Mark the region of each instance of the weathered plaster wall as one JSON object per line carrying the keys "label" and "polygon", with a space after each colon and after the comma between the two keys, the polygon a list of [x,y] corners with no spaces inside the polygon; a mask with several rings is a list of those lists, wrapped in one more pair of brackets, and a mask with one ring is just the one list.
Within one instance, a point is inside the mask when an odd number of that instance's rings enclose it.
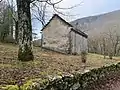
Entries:
{"label": "weathered plaster wall", "polygon": [[69,34],[71,27],[67,25],[62,21],[56,17],[51,21],[51,22],[43,31],[43,47],[54,49],[56,50],[67,51],[69,47],[69,37],[68,39],[69,35]]}
{"label": "weathered plaster wall", "polygon": [[79,54],[83,51],[87,51],[88,49],[87,43],[87,39],[84,37],[72,31],[71,32],[71,38],[72,42],[71,40],[72,44],[72,53],[76,53]]}

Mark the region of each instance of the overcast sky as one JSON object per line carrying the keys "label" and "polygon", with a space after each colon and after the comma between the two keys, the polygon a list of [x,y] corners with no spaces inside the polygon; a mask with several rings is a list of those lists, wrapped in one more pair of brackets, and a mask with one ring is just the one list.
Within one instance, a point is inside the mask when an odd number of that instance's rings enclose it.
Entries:
{"label": "overcast sky", "polygon": [[[80,3],[82,4],[70,10],[66,10],[63,12],[69,13],[71,15],[75,15],[77,16],[72,16],[68,17],[62,16],[63,18],[69,22],[70,21],[80,18],[90,16],[92,16],[105,13],[117,10],[120,10],[120,0],[64,0],[59,4],[58,5],[59,7],[66,8],[76,5],[76,4],[80,4]],[[35,32],[39,33],[41,28],[40,22],[36,21],[34,21],[33,24],[33,28],[36,29],[38,30]],[[53,10],[51,9],[47,9],[51,12]],[[52,17],[52,13],[48,19],[49,21],[50,17]],[[58,0],[51,0],[54,1],[60,1]]]}
{"label": "overcast sky", "polygon": [[[70,10],[69,10],[64,11],[71,14],[69,15],[75,15],[77,16],[65,17],[63,15],[63,19],[64,17],[67,21],[71,21],[79,18],[90,16],[92,16],[105,13],[117,10],[120,10],[120,0],[64,0],[57,6],[65,8],[73,6],[77,4],[81,3],[81,5],[76,7],[77,8],[74,8]],[[35,21],[33,25],[37,30],[38,28],[37,32],[41,31],[40,30],[40,26],[41,27],[39,23],[39,22],[36,21],[36,23]],[[57,0],[53,0],[55,1]]]}
{"label": "overcast sky", "polygon": [[80,6],[75,8],[71,10],[73,12],[70,12],[74,14],[78,14],[80,15],[76,17],[80,18],[88,16],[95,15],[103,13],[109,12],[120,9],[120,0],[62,0],[64,1],[60,4],[62,8],[63,7],[68,7],[73,5],[76,4],[80,3],[82,1],[83,2]]}

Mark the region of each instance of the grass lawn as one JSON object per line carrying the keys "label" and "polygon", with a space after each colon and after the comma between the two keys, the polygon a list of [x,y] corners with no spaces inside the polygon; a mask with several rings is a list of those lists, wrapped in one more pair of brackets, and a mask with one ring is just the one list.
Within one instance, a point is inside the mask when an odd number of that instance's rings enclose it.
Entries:
{"label": "grass lawn", "polygon": [[[0,43],[0,85],[12,85],[16,84],[20,81],[25,82],[28,80],[32,79],[39,78],[43,79],[48,77],[48,75],[53,75],[51,76],[66,74],[78,72],[83,72],[83,65],[81,62],[80,56],[66,55],[61,54],[50,51],[40,50],[42,49],[38,47],[34,47],[34,54],[35,58],[34,61],[25,62],[21,62],[17,60],[17,54],[18,46],[10,44],[4,44]],[[114,57],[113,60],[108,59],[103,59],[103,57],[102,55],[92,54],[89,53],[87,57],[86,70],[94,68],[97,68],[102,66],[109,65],[116,63],[117,63],[120,61],[120,57]]]}

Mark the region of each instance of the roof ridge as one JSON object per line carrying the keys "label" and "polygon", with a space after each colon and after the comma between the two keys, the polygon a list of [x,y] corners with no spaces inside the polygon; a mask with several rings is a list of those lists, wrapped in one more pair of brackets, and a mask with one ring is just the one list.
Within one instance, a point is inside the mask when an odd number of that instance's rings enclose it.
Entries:
{"label": "roof ridge", "polygon": [[57,14],[53,14],[52,18],[51,18],[47,24],[43,27],[41,31],[43,31],[51,21],[52,21],[55,16],[56,16],[64,22],[71,27],[72,27],[72,30],[83,36],[87,38],[89,36],[80,30],[76,28],[71,24],[65,20]]}

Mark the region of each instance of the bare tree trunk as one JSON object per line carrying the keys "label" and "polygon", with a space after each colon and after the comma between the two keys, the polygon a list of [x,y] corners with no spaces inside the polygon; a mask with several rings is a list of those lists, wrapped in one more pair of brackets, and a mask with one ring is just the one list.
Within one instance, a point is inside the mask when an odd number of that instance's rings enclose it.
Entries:
{"label": "bare tree trunk", "polygon": [[104,59],[106,58],[106,42],[104,37],[103,39],[103,47]]}
{"label": "bare tree trunk", "polygon": [[119,37],[120,38],[119,36],[116,36],[116,38],[114,48],[114,56],[117,56],[118,55],[117,50],[118,44],[119,46],[119,39],[120,41]]}
{"label": "bare tree trunk", "polygon": [[33,60],[34,58],[32,50],[32,30],[31,21],[30,6],[30,0],[17,0],[18,15],[18,26],[19,34],[18,32],[19,42],[19,47],[18,56],[18,60],[25,61]]}
{"label": "bare tree trunk", "polygon": [[10,20],[11,23],[10,26],[11,37],[13,38],[13,17],[12,19],[13,12],[13,8],[14,8],[13,4],[13,0],[11,0],[11,5],[9,10],[11,19]]}
{"label": "bare tree trunk", "polygon": [[18,42],[18,32],[19,34],[18,27],[18,21],[15,21],[15,40],[18,45],[19,40]]}

